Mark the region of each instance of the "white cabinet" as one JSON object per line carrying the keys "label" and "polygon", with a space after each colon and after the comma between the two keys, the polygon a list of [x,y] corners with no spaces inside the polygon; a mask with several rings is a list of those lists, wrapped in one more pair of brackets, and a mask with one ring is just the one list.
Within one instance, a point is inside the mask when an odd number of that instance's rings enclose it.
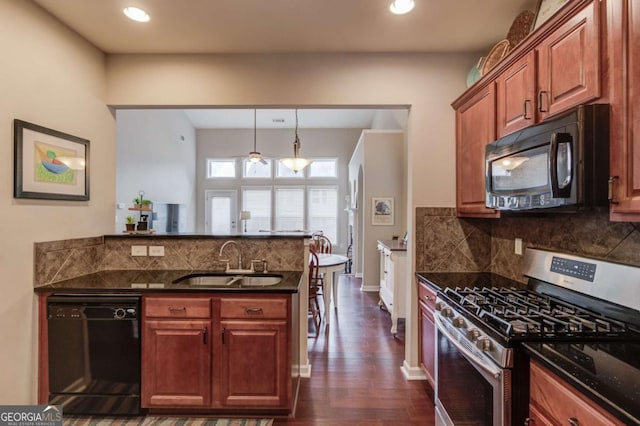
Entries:
{"label": "white cabinet", "polygon": [[391,333],[395,335],[397,332],[397,324],[398,318],[405,318],[406,314],[406,293],[407,289],[406,270],[406,248],[395,240],[391,241],[378,241],[378,250],[380,254],[380,288],[379,292],[380,298],[380,306],[385,308],[390,313],[392,321]]}

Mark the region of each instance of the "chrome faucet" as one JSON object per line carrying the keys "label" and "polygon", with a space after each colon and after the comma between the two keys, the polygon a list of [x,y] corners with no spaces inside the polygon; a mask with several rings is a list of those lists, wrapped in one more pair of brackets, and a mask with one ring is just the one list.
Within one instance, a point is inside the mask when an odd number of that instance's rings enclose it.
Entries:
{"label": "chrome faucet", "polygon": [[227,240],[221,247],[219,254],[220,259],[223,255],[223,250],[229,245],[235,245],[238,255],[238,264],[237,269],[230,268],[229,264],[229,260],[222,259],[226,262],[226,273],[250,273],[254,272],[254,266],[252,261],[250,269],[242,269],[242,255],[241,250],[237,242],[233,240]]}

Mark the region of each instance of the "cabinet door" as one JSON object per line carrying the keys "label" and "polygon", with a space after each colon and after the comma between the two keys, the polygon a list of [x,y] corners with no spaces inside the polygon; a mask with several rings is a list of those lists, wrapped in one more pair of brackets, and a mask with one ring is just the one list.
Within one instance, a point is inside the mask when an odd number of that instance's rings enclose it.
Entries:
{"label": "cabinet door", "polygon": [[[638,94],[640,90],[640,4],[635,0],[629,0],[618,4],[626,6],[617,14],[612,13],[613,19],[620,17],[613,34],[620,49],[614,51],[613,57],[615,77],[613,83],[614,99],[621,99],[613,106],[612,125],[612,133],[610,143],[612,186],[612,195],[614,202],[611,206],[611,219],[617,221],[640,221],[640,98]],[[616,1],[611,7],[619,6]],[[619,114],[614,113],[619,110]]]}
{"label": "cabinet door", "polygon": [[532,361],[530,367],[530,404],[546,417],[554,424],[574,424],[596,426],[604,426],[621,425],[623,424],[578,391],[536,362]]}
{"label": "cabinet door", "polygon": [[593,1],[542,41],[536,50],[538,54],[538,109],[541,120],[550,115],[556,114],[578,105],[594,99],[600,96],[600,85],[599,2]]}
{"label": "cabinet door", "polygon": [[288,408],[291,398],[291,362],[290,345],[287,339],[287,321],[281,320],[258,321],[254,320],[226,320],[221,322],[220,386],[221,394],[221,405],[229,407],[237,407]]}
{"label": "cabinet door", "polygon": [[457,215],[462,216],[485,217],[498,217],[498,212],[485,207],[485,146],[496,139],[496,111],[495,88],[493,83],[486,87],[459,107],[456,112],[456,162],[457,172],[456,193]]}
{"label": "cabinet door", "polygon": [[142,406],[147,408],[158,407],[206,407],[210,405],[211,383],[211,363],[210,320],[155,320],[145,322],[142,349]]}
{"label": "cabinet door", "polygon": [[497,124],[498,138],[533,124],[534,124],[536,107],[537,106],[535,92],[535,56],[532,51],[511,66],[500,75],[497,80]]}
{"label": "cabinet door", "polygon": [[420,363],[427,376],[428,381],[435,390],[435,327],[433,313],[429,307],[421,301],[419,302],[420,310],[419,334],[420,342],[419,348],[420,352]]}

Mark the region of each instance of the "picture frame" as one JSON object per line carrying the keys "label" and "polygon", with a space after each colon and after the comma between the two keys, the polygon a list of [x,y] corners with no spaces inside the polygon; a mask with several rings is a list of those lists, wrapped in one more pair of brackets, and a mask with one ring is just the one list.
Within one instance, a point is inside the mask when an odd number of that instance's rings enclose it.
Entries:
{"label": "picture frame", "polygon": [[372,225],[381,226],[394,226],[394,197],[372,197]]}
{"label": "picture frame", "polygon": [[85,201],[90,200],[89,187],[89,140],[21,120],[15,118],[14,123],[14,198]]}
{"label": "picture frame", "polygon": [[534,31],[540,27],[553,15],[565,4],[570,0],[539,0],[538,6],[536,10],[536,14],[532,31]]}

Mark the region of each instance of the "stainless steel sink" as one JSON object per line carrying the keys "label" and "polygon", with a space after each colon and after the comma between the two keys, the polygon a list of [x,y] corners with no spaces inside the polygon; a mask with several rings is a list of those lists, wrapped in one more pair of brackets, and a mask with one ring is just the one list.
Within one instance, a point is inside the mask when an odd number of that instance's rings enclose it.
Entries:
{"label": "stainless steel sink", "polygon": [[263,276],[244,276],[242,280],[242,286],[270,286],[278,284],[282,281],[282,275],[267,275]]}
{"label": "stainless steel sink", "polygon": [[186,284],[192,286],[217,286],[222,287],[237,284],[240,286],[253,287],[263,287],[276,285],[282,281],[283,276],[278,274],[256,275],[222,274],[220,273],[200,273],[196,274],[190,274],[179,278],[173,281],[174,284]]}

